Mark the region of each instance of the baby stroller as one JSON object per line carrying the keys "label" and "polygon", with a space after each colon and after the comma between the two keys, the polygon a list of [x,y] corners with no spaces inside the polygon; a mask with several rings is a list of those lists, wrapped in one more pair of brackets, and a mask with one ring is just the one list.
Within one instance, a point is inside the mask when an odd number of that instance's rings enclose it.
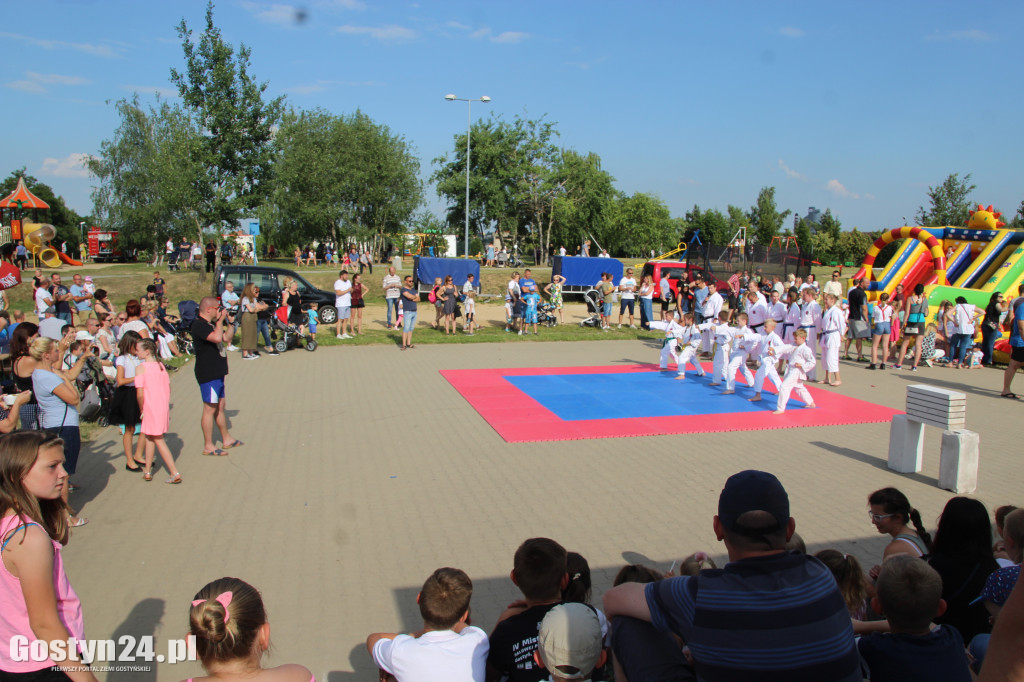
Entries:
{"label": "baby stroller", "polygon": [[191,300],[185,300],[178,303],[179,318],[176,324],[168,320],[163,325],[167,332],[173,335],[178,349],[184,354],[190,355],[194,354],[194,344],[191,336],[190,329],[198,314],[199,303]]}
{"label": "baby stroller", "polygon": [[309,334],[303,335],[298,326],[293,325],[288,322],[286,307],[278,306],[270,318],[270,326],[272,330],[282,332],[282,337],[275,341],[274,348],[277,352],[282,353],[302,345],[309,352],[315,351],[319,343]]}
{"label": "baby stroller", "polygon": [[109,414],[110,406],[114,393],[114,388],[111,382],[104,372],[99,360],[95,357],[88,357],[85,361],[84,367],[77,377],[76,382],[80,397],[78,409],[80,419],[88,421],[94,421],[101,426],[106,426],[109,422]]}
{"label": "baby stroller", "polygon": [[538,313],[537,320],[539,324],[549,327],[557,326],[558,321],[555,308],[551,303],[545,302],[538,305]]}
{"label": "baby stroller", "polygon": [[587,306],[588,317],[580,322],[580,326],[596,327],[600,326],[601,320],[601,294],[595,289],[591,289],[584,293],[584,300]]}
{"label": "baby stroller", "polygon": [[169,271],[180,271],[180,267],[179,262],[181,256],[180,251],[176,250],[167,256],[166,264]]}

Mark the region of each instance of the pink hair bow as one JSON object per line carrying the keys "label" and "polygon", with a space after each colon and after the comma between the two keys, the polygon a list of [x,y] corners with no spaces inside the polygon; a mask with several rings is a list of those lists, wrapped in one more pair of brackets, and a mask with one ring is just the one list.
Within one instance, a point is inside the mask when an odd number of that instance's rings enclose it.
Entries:
{"label": "pink hair bow", "polygon": [[[223,606],[225,611],[224,621],[225,623],[229,622],[230,617],[230,613],[228,608],[232,600],[233,594],[231,591],[226,591],[215,597],[215,600]],[[206,599],[198,599],[192,601],[192,607],[196,606],[207,601]]]}
{"label": "pink hair bow", "polygon": [[706,553],[702,551],[698,551],[700,552],[695,553],[694,558],[699,562],[707,561],[709,557]]}

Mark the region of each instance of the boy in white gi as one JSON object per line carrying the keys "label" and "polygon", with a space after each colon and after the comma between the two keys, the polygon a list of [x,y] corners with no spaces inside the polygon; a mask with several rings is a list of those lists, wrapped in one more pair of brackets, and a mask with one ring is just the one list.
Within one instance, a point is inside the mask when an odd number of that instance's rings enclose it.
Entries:
{"label": "boy in white gi", "polygon": [[770,318],[765,323],[765,332],[756,351],[758,355],[759,366],[754,378],[753,386],[755,394],[749,401],[758,402],[762,400],[761,394],[765,379],[770,378],[776,389],[782,384],[776,368],[777,359],[769,351],[774,348],[776,353],[785,344],[775,331],[777,324],[774,319]]}
{"label": "boy in white gi", "polygon": [[826,304],[826,310],[822,318],[822,360],[825,371],[824,383],[835,386],[841,385],[839,357],[839,351],[846,328],[846,322],[844,314],[838,303],[837,297],[833,293],[828,293],[823,297]]}
{"label": "boy in white gi", "polygon": [[702,341],[701,350],[707,353],[711,353],[714,333],[711,330],[716,324],[723,307],[723,300],[722,295],[718,294],[715,282],[709,282],[707,286],[708,290],[708,294],[705,300],[701,311],[705,324],[709,325],[706,330],[701,324],[702,334]]}
{"label": "boy in white gi", "polygon": [[[817,340],[820,335],[822,311],[820,306],[816,300],[816,291],[811,287],[806,287],[801,293],[802,302],[799,328],[806,330],[806,344],[812,355],[816,358],[817,346]],[[806,379],[816,382],[816,363],[807,374]]]}
{"label": "boy in white gi", "polygon": [[664,330],[665,334],[660,353],[660,360],[659,364],[660,370],[664,371],[668,369],[668,361],[671,356],[674,360],[677,356],[677,341],[683,331],[683,327],[673,318],[666,321],[655,321],[650,323],[651,329],[655,329]]}
{"label": "boy in white gi", "polygon": [[685,369],[688,364],[692,365],[699,377],[707,375],[697,357],[701,342],[701,331],[694,323],[694,315],[691,311],[683,314],[681,325],[674,321],[668,322],[651,322],[652,329],[666,329],[666,336],[670,327],[674,333],[672,339],[666,339],[666,346],[662,348],[661,369],[667,369],[667,356],[665,348],[671,343],[675,349],[672,353],[677,365],[677,380],[685,380]]}
{"label": "boy in white gi", "polygon": [[746,314],[748,318],[747,324],[752,332],[759,334],[763,334],[764,323],[769,315],[768,306],[763,296],[759,292],[751,291],[746,294]]}
{"label": "boy in white gi", "polygon": [[779,326],[785,323],[787,311],[786,304],[780,300],[780,293],[773,289],[770,296],[770,301],[768,305],[768,318],[775,320],[777,326],[777,330],[782,328]]}
{"label": "boy in white gi", "polygon": [[728,321],[731,314],[727,311],[720,311],[718,320],[704,323],[698,326],[702,333],[702,344],[704,335],[710,335],[716,345],[713,362],[713,374],[711,386],[721,385],[731,352],[731,343],[737,329],[729,326]]}
{"label": "boy in white gi", "polygon": [[800,297],[798,291],[794,288],[790,288],[787,294],[787,309],[782,330],[780,336],[786,344],[792,344],[794,339],[793,335],[795,331],[800,325],[801,308],[799,299]]}
{"label": "boy in white gi", "polygon": [[816,364],[816,359],[807,342],[807,330],[801,328],[794,331],[794,345],[787,345],[777,349],[773,348],[769,350],[770,355],[777,358],[786,359],[788,364],[785,376],[779,387],[778,397],[776,409],[772,414],[779,415],[783,414],[791,392],[795,389],[798,396],[805,404],[808,409],[817,407],[803,383]]}
{"label": "boy in white gi", "polygon": [[747,326],[748,320],[748,313],[740,313],[736,318],[739,326],[734,331],[734,336],[732,342],[732,348],[725,371],[725,378],[726,388],[722,394],[735,394],[736,373],[742,369],[747,386],[753,385],[754,378],[747,365],[747,361],[759,344],[761,336]]}

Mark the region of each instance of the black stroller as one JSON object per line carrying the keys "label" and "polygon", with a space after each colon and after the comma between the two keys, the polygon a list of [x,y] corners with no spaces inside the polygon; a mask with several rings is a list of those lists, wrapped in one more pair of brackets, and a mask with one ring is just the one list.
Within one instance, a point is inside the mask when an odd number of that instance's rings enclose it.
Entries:
{"label": "black stroller", "polygon": [[282,307],[278,306],[270,318],[270,326],[273,331],[283,333],[274,343],[274,349],[280,353],[302,346],[309,352],[315,351],[319,344],[311,334],[302,334],[301,329],[297,326],[289,323]]}
{"label": "black stroller", "polygon": [[580,326],[599,327],[601,322],[601,307],[602,301],[600,293],[595,289],[591,289],[584,293],[584,300],[587,306],[588,317],[580,322]]}
{"label": "black stroller", "polygon": [[545,302],[538,305],[537,323],[549,327],[555,327],[558,323],[557,312],[554,306],[550,302]]}
{"label": "black stroller", "polygon": [[77,377],[76,382],[80,397],[78,409],[80,419],[87,421],[94,421],[101,426],[106,426],[109,422],[109,414],[111,402],[114,395],[114,386],[104,372],[99,360],[93,356],[86,359],[82,370]]}
{"label": "black stroller", "polygon": [[180,271],[180,265],[179,263],[181,255],[179,250],[176,250],[167,256],[166,264],[168,271]]}
{"label": "black stroller", "polygon": [[198,314],[199,303],[191,300],[186,300],[178,303],[179,319],[176,323],[166,322],[165,327],[169,333],[173,334],[178,348],[182,353],[190,355],[194,354],[194,344],[191,335],[190,329]]}

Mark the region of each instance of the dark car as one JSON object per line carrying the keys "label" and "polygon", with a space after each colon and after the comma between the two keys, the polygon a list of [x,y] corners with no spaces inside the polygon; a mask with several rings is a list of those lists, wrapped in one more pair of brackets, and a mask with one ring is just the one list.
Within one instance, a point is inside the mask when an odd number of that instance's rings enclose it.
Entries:
{"label": "dark car", "polygon": [[280,303],[282,296],[282,284],[287,277],[297,282],[302,303],[304,308],[313,303],[318,303],[318,316],[321,323],[329,325],[335,323],[337,319],[336,297],[334,291],[326,291],[315,287],[295,272],[282,268],[251,265],[222,265],[217,268],[213,284],[213,294],[219,297],[224,290],[225,282],[230,281],[234,284],[235,292],[241,295],[244,286],[251,282],[259,288],[259,299],[274,307]]}

